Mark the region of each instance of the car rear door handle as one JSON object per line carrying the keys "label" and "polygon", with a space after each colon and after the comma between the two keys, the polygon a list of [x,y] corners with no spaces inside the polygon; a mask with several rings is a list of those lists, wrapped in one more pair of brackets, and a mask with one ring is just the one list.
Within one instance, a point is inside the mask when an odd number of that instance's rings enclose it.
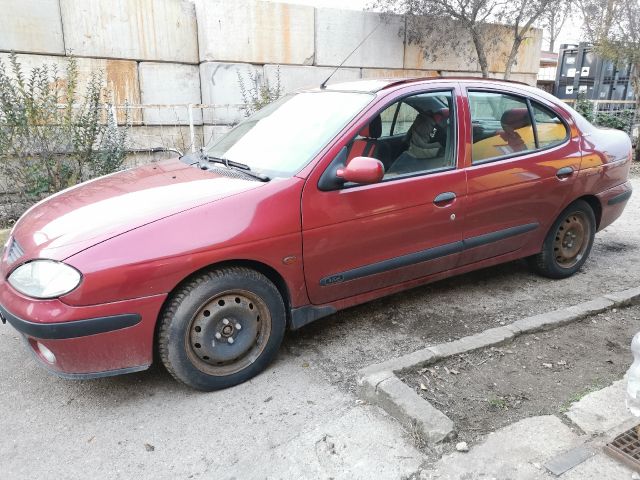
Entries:
{"label": "car rear door handle", "polygon": [[572,175],[574,171],[573,167],[568,166],[558,169],[556,175],[559,179],[563,179],[568,177]]}
{"label": "car rear door handle", "polygon": [[436,206],[442,207],[447,205],[453,202],[456,198],[456,194],[452,192],[443,192],[436,196],[433,202]]}

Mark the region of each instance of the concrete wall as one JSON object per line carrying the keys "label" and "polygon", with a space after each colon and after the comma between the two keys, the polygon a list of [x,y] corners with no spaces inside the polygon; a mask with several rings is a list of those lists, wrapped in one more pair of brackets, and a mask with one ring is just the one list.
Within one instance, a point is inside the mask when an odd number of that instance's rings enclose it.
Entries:
{"label": "concrete wall", "polygon": [[[414,77],[445,75],[479,75],[474,47],[468,35],[457,23],[438,24],[442,34],[428,40],[428,56],[420,46],[406,44],[399,34],[405,23],[404,17],[394,16],[384,19],[377,13],[338,10],[253,0],[3,0],[0,12],[0,60],[6,60],[9,50],[28,53],[19,57],[26,69],[46,63],[64,66],[64,55],[77,55],[82,87],[91,70],[102,69],[116,104],[155,105],[131,110],[129,117],[134,125],[132,136],[137,146],[156,143],[166,137],[183,139],[190,136],[187,104],[207,104],[207,108],[192,110],[199,143],[208,143],[243,118],[238,74],[249,87],[249,71],[274,85],[278,69],[283,91],[318,86],[366,36],[370,37],[333,77],[332,82],[360,79]],[[522,46],[512,78],[535,84],[540,52],[541,31],[536,31]],[[504,26],[495,26],[497,33],[504,38],[488,53],[492,76],[500,77],[508,48],[510,33]],[[126,118],[122,110],[118,118]],[[425,17],[422,22],[434,21]]]}
{"label": "concrete wall", "polygon": [[[85,56],[194,63],[198,62],[197,41],[197,23],[193,4],[186,0],[60,0],[61,18],[64,34],[65,50],[67,54]],[[17,0],[7,0],[11,3]]]}
{"label": "concrete wall", "polygon": [[264,64],[268,63],[310,65],[314,64],[314,22],[315,8],[306,6],[262,1],[196,0],[200,61],[226,61]]}
{"label": "concrete wall", "polygon": [[65,54],[59,3],[59,0],[10,0],[3,1],[0,10],[0,50],[9,51],[19,51],[50,54]]}

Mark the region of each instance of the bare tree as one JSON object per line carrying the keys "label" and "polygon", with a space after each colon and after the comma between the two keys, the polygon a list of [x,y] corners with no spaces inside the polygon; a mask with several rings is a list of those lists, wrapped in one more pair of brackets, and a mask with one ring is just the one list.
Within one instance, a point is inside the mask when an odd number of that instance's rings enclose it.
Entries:
{"label": "bare tree", "polygon": [[541,16],[550,9],[551,4],[551,0],[517,0],[510,3],[503,14],[498,15],[498,18],[511,27],[513,35],[511,49],[505,64],[504,80],[510,78],[512,70],[517,61],[517,57],[520,47],[525,39],[529,36],[533,29],[535,24]]}
{"label": "bare tree", "polygon": [[[513,32],[511,46],[507,45],[508,53],[505,59],[505,78],[509,78],[513,67],[517,61],[517,55],[523,41],[530,35],[535,23],[545,11],[551,7],[551,0],[373,0],[371,7],[381,11],[405,15],[407,19],[404,34],[407,42],[420,45],[424,50],[425,58],[434,57],[434,39],[438,38],[447,43],[450,49],[456,52],[470,39],[475,50],[475,54],[483,77],[489,77],[489,57],[491,53],[502,50],[505,33],[492,24],[498,22],[506,24]],[[467,38],[457,36],[452,30],[453,20],[470,36]]]}
{"label": "bare tree", "polygon": [[562,0],[554,5],[554,8],[549,8],[542,14],[539,22],[541,27],[546,31],[548,40],[548,51],[553,52],[555,49],[555,45],[557,40],[565,25],[567,20],[573,15],[574,11],[573,5],[570,0]]}

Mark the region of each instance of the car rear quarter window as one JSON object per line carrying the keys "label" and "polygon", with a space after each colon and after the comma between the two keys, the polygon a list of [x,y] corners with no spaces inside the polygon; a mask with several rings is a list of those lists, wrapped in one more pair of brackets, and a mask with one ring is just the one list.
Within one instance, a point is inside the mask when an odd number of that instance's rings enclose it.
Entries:
{"label": "car rear quarter window", "polygon": [[548,148],[563,143],[569,134],[567,128],[556,113],[537,103],[532,101],[531,103],[534,116],[537,133],[539,148]]}
{"label": "car rear quarter window", "polygon": [[504,93],[475,91],[470,91],[468,96],[471,114],[473,147],[472,152],[472,161],[476,163],[511,155],[536,150],[536,145],[533,124],[526,99]]}

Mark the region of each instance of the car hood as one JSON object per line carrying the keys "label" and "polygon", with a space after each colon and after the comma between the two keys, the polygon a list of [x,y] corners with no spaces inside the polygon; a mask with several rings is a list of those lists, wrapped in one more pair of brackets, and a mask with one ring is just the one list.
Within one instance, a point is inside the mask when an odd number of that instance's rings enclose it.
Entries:
{"label": "car hood", "polygon": [[235,178],[184,164],[175,159],[123,171],[87,182],[58,193],[35,205],[20,218],[12,233],[24,253],[22,260],[30,258],[46,258],[61,260],[103,241],[144,225],[198,206],[263,186],[265,183],[248,179]]}

